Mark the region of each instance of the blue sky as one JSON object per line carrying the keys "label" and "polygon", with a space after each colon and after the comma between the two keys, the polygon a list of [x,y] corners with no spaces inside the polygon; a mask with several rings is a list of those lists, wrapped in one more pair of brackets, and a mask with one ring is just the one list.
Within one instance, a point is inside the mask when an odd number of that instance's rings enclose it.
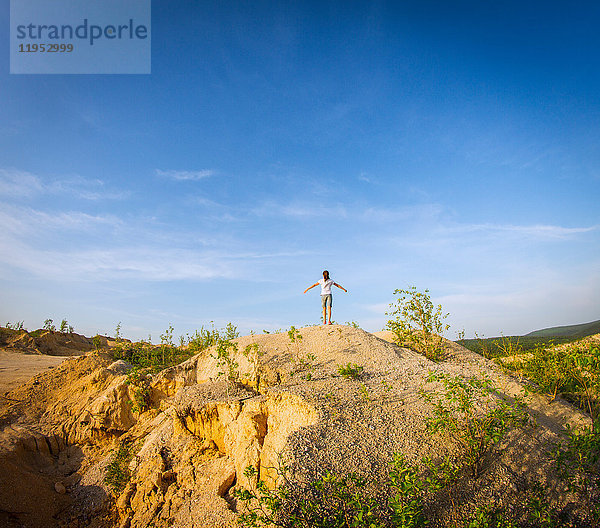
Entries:
{"label": "blue sky", "polygon": [[326,270],[350,292],[334,294],[334,320],[357,322],[368,331],[381,330],[395,288],[427,288],[450,315],[452,339],[458,330],[490,336],[526,333],[543,327],[600,320],[600,31],[600,5],[594,2],[420,2],[152,2],[152,75],[10,75],[8,61],[9,1],[1,0],[0,137],[0,319],[38,329],[46,318],[67,319],[80,333],[112,333],[120,320],[125,337],[156,339],[172,323],[178,336],[211,323],[222,327],[230,320],[244,333],[317,323],[321,308],[317,289],[301,295]]}

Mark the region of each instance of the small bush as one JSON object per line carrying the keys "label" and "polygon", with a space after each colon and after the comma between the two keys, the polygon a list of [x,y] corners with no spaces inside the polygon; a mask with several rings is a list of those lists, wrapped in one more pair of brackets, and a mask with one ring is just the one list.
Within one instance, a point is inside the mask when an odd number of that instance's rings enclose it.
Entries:
{"label": "small bush", "polygon": [[354,364],[349,363],[345,366],[341,366],[337,369],[339,374],[346,379],[359,379],[363,371],[364,367]]}
{"label": "small bush", "polygon": [[395,303],[390,304],[391,311],[385,314],[394,317],[388,321],[386,328],[394,333],[398,343],[412,348],[424,355],[429,359],[436,361],[443,359],[442,334],[450,327],[442,321],[450,314],[443,314],[441,304],[435,308],[429,296],[429,290],[420,293],[414,286],[406,290],[396,289],[393,294],[398,296]]}
{"label": "small bush", "polygon": [[123,443],[122,442],[114,453],[112,461],[107,465],[104,480],[105,484],[112,490],[115,495],[119,495],[123,490],[131,478],[131,475],[128,467],[133,455],[133,451],[131,447]]}
{"label": "small bush", "polygon": [[129,373],[127,377],[126,383],[131,386],[133,394],[133,399],[131,403],[132,412],[137,413],[141,413],[145,411],[149,408],[150,400],[150,394],[149,381],[144,372],[145,369],[136,368]]}

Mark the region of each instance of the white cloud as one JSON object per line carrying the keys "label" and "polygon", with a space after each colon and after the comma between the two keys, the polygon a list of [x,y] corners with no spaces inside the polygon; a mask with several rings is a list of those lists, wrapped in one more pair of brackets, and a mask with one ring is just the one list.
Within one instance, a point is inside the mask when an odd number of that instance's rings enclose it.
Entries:
{"label": "white cloud", "polygon": [[405,206],[394,209],[375,207],[371,207],[358,211],[357,215],[360,219],[371,222],[388,223],[396,227],[398,222],[410,220],[430,223],[433,221],[438,221],[446,209],[442,205],[434,203],[428,203],[411,206]]}
{"label": "white cloud", "polygon": [[87,179],[77,175],[52,180],[44,179],[32,173],[15,169],[0,169],[0,195],[12,197],[29,197],[43,193],[55,195],[69,195],[88,200],[113,199],[122,199],[128,196],[128,192],[108,190],[104,188],[104,182],[98,179]]}
{"label": "white cloud", "polygon": [[486,232],[509,233],[540,239],[565,239],[577,234],[593,232],[599,230],[600,226],[596,225],[584,227],[565,227],[554,225],[546,225],[542,224],[526,225],[496,224],[463,224],[445,228],[449,232]]}
{"label": "white cloud", "polygon": [[0,195],[4,195],[12,197],[19,196],[30,196],[39,192],[43,191],[44,187],[39,177],[25,171],[21,171],[14,169],[9,170],[5,169],[0,169]]}
{"label": "white cloud", "polygon": [[433,302],[442,304],[445,310],[450,312],[454,331],[467,325],[467,336],[473,336],[475,332],[487,336],[497,336],[502,333],[507,334],[520,335],[546,327],[583,323],[600,318],[598,310],[597,300],[600,295],[600,280],[595,271],[598,263],[591,263],[587,266],[583,266],[574,274],[575,270],[560,271],[550,270],[530,276],[527,282],[516,281],[512,284],[489,284],[473,288],[470,283],[465,283],[460,292],[436,298]]}
{"label": "white cloud", "polygon": [[92,201],[101,200],[119,200],[124,199],[131,195],[129,191],[119,191],[105,189],[105,183],[99,179],[88,179],[78,176],[73,176],[53,181],[47,184],[45,190],[50,193],[55,194],[68,194],[83,199]]}
{"label": "white cloud", "polygon": [[315,218],[324,217],[347,218],[349,215],[347,209],[343,206],[339,204],[333,204],[325,206],[305,204],[303,203],[289,203],[283,205],[271,202],[266,202],[261,205],[250,210],[250,213],[260,217],[279,216],[295,218]]}
{"label": "white cloud", "polygon": [[156,176],[164,177],[180,181],[198,181],[214,175],[215,171],[207,169],[196,171],[168,170],[155,169]]}
{"label": "white cloud", "polygon": [[15,268],[48,280],[71,280],[95,282],[105,280],[115,280],[122,278],[151,281],[190,280],[203,280],[221,277],[232,277],[237,274],[232,263],[235,259],[206,252],[185,250],[176,248],[161,251],[154,247],[137,247],[60,251],[52,249],[40,249],[14,239],[6,240],[6,236],[0,236],[0,262],[11,268]]}
{"label": "white cloud", "polygon": [[56,214],[0,203],[0,224],[4,227],[0,232],[0,261],[6,269],[18,270],[51,280],[81,280],[85,281],[112,280],[126,277],[138,280],[159,281],[182,280],[205,280],[219,278],[243,278],[254,280],[264,276],[262,269],[266,262],[299,258],[307,252],[273,248],[248,249],[248,245],[233,237],[199,238],[193,234],[182,232],[170,226],[140,222],[132,224],[112,215],[93,215],[81,212],[61,212]]}
{"label": "white cloud", "polygon": [[17,207],[0,202],[0,223],[6,231],[21,235],[34,234],[51,230],[76,230],[87,231],[93,227],[102,226],[112,227],[122,225],[122,220],[112,215],[91,215],[86,213],[73,211],[69,212],[51,213],[36,210],[26,207]]}

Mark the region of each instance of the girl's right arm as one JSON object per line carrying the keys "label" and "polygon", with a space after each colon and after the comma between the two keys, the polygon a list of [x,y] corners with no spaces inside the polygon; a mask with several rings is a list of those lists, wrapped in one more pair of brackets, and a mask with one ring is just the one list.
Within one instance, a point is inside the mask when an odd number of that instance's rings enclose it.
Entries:
{"label": "girl's right arm", "polygon": [[303,293],[305,293],[312,288],[319,285],[318,281],[317,283],[316,283],[309,287],[305,289]]}

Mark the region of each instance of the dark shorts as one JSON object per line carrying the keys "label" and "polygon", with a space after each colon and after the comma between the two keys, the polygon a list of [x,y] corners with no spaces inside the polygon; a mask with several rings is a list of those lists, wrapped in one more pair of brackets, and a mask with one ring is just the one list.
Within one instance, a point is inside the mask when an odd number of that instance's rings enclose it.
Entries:
{"label": "dark shorts", "polygon": [[332,305],[332,294],[324,294],[326,295],[321,295],[322,305],[323,308],[330,307],[331,309]]}

